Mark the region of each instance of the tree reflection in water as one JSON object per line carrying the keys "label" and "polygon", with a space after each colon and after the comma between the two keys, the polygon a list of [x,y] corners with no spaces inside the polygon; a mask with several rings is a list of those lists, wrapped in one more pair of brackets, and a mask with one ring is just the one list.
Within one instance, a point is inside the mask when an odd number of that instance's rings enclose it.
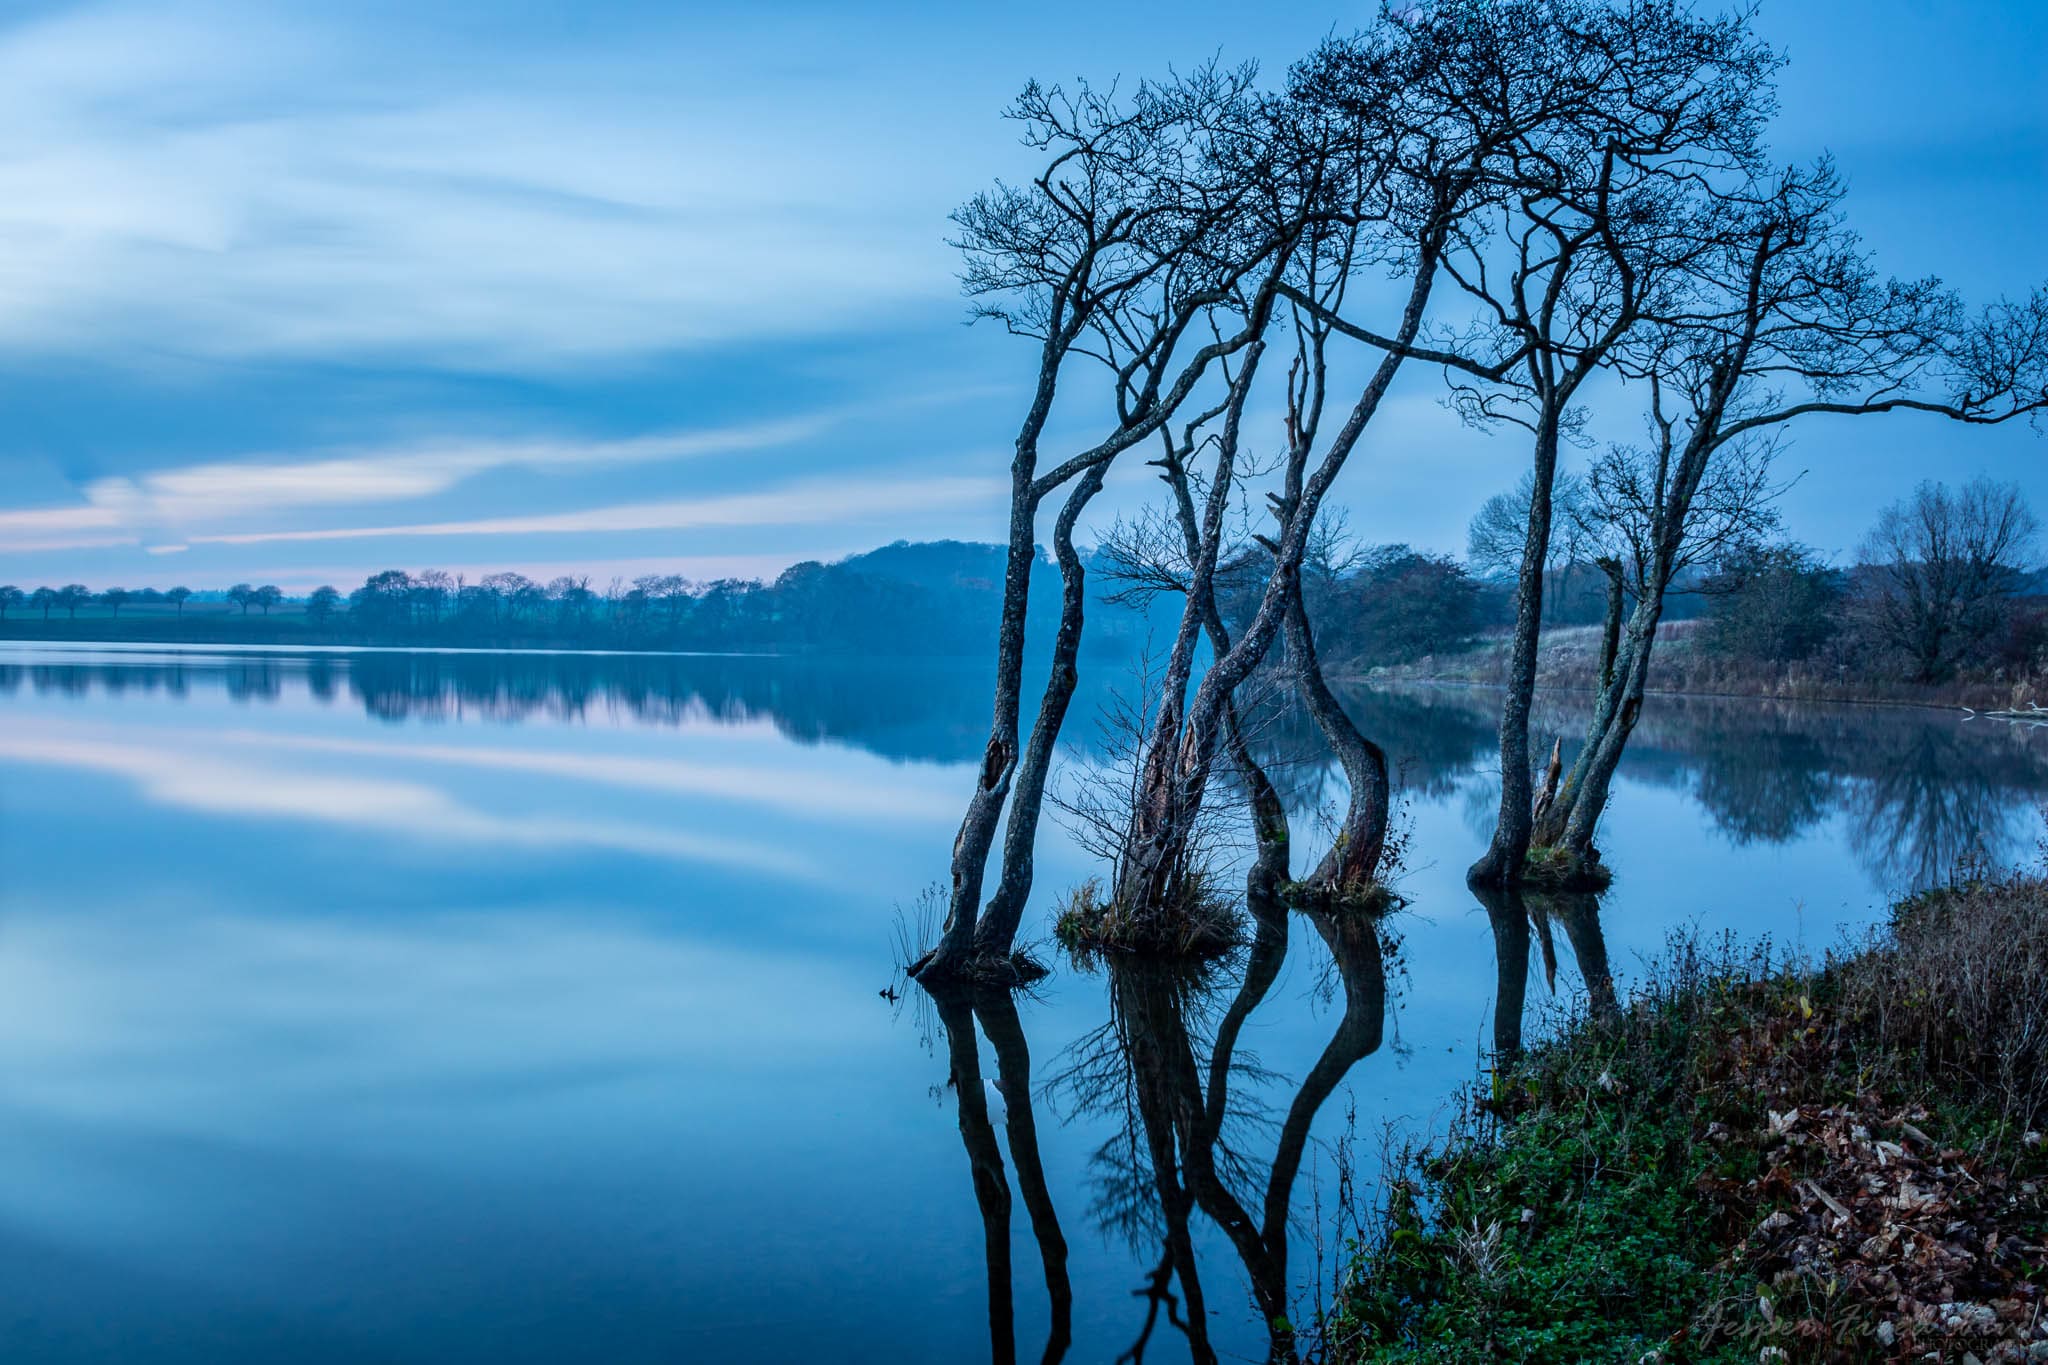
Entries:
{"label": "tree reflection in water", "polygon": [[[1290,952],[1289,914],[1275,902],[1255,908],[1255,940],[1236,960],[1206,968],[1109,957],[1099,963],[1108,985],[1110,1021],[1075,1044],[1049,1088],[1069,1105],[1066,1116],[1108,1116],[1114,1134],[1092,1157],[1095,1220],[1137,1248],[1158,1247],[1158,1265],[1135,1292],[1146,1306],[1134,1342],[1119,1359],[1140,1362],[1164,1318],[1186,1341],[1195,1361],[1218,1359],[1208,1335],[1208,1293],[1196,1258],[1194,1222],[1204,1218],[1221,1230],[1242,1265],[1275,1362],[1296,1359],[1288,1267],[1294,1190],[1317,1114],[1354,1064],[1379,1048],[1384,1032],[1386,993],[1381,927],[1368,916],[1304,916],[1326,947],[1342,990],[1343,1010],[1321,1052],[1280,1111],[1255,1095],[1285,1083],[1239,1051],[1242,1028],[1269,997]],[[995,1040],[988,1009],[935,1000],[949,1040],[964,1135],[988,1237],[991,1321],[998,1359],[1009,1359],[1008,1199],[978,1078],[971,1034],[975,1015]],[[1064,1350],[1064,1247],[1049,1208],[1035,1220],[1051,1286],[1055,1261],[1061,1267],[1054,1336]],[[1019,1181],[1031,1198],[1023,1167],[1036,1164],[1035,1143],[1021,1145],[1013,1121],[1010,1144],[1019,1157]],[[999,1077],[1012,1114],[1029,1108],[1028,1098],[1004,1070]],[[996,1028],[1015,1027],[1014,1010]]]}
{"label": "tree reflection in water", "polygon": [[1496,987],[1493,1020],[1493,1055],[1497,1065],[1513,1059],[1523,1048],[1532,947],[1541,958],[1547,990],[1557,992],[1556,930],[1562,930],[1586,993],[1588,1009],[1597,1017],[1615,1018],[1618,1002],[1601,921],[1598,895],[1587,892],[1532,892],[1516,888],[1474,884],[1470,888],[1489,917],[1495,947]]}
{"label": "tree reflection in water", "polygon": [[1072,1291],[1067,1268],[1067,1250],[1041,1162],[1032,1098],[1030,1054],[1014,998],[1008,989],[952,985],[927,992],[945,1039],[949,1064],[948,1086],[955,1094],[960,1130],[983,1223],[992,1360],[1007,1365],[1017,1359],[1011,1256],[1011,1191],[990,1113],[976,1027],[987,1035],[997,1063],[995,1086],[1003,1100],[1005,1131],[1022,1198],[1040,1251],[1051,1322],[1041,1360],[1046,1365],[1064,1359],[1071,1341]]}
{"label": "tree reflection in water", "polygon": [[[496,720],[577,720],[618,713],[640,724],[767,724],[798,742],[845,742],[891,759],[972,762],[985,742],[986,679],[979,668],[935,661],[530,653],[137,651],[112,654],[43,650],[0,664],[0,690],[60,697],[215,690],[240,703],[271,704],[301,694],[323,705],[352,700],[373,717],[397,723],[468,716]],[[1626,782],[1684,792],[1718,831],[1739,844],[1783,844],[1810,835],[1834,816],[1875,884],[1889,893],[1941,880],[1965,854],[2005,860],[2021,847],[2034,808],[2048,798],[2048,732],[1926,709],[1796,704],[1762,699],[1652,696],[1620,772]],[[1494,777],[1484,771],[1493,743],[1496,695],[1485,688],[1347,690],[1343,702],[1366,731],[1384,738],[1405,799],[1462,799],[1483,836],[1492,829]],[[1292,811],[1312,811],[1340,796],[1341,782],[1305,715],[1281,708],[1251,718],[1254,747]],[[1534,732],[1564,737],[1566,758],[1584,726],[1584,697],[1564,692],[1540,697]],[[1074,735],[1075,753],[1100,758],[1099,737],[1083,726]],[[1075,715],[1097,714],[1102,696],[1085,694],[1075,701]],[[1114,670],[1094,670],[1088,686],[1110,689]]]}

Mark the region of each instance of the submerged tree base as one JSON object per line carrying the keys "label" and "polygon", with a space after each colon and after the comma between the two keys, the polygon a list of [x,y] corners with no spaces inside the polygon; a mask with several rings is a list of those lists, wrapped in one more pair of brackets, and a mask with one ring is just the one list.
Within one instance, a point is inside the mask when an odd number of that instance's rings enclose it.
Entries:
{"label": "submerged tree base", "polygon": [[1535,891],[1603,891],[1612,884],[1612,872],[1598,857],[1597,851],[1582,858],[1565,848],[1553,846],[1536,846],[1530,848],[1525,857],[1520,885],[1525,889]]}
{"label": "submerged tree base", "polygon": [[1313,882],[1287,882],[1279,888],[1279,895],[1290,908],[1307,913],[1337,915],[1351,914],[1377,916],[1391,913],[1406,903],[1404,898],[1380,881],[1335,885]]}
{"label": "submerged tree base", "polygon": [[906,976],[928,987],[950,984],[973,986],[1020,986],[1029,984],[1050,975],[1050,969],[1029,954],[1020,951],[1004,955],[974,953],[955,965],[938,965],[930,951],[904,968]]}
{"label": "submerged tree base", "polygon": [[1053,937],[1078,960],[1109,953],[1163,960],[1197,961],[1215,958],[1233,951],[1244,939],[1243,913],[1228,899],[1215,895],[1201,878],[1189,877],[1175,903],[1141,908],[1125,907],[1104,896],[1100,883],[1091,878],[1072,890],[1059,906]]}
{"label": "submerged tree base", "polygon": [[1350,1268],[1328,1331],[1333,1362],[1787,1362],[1943,1360],[2026,1361],[2048,1356],[2048,1151],[2040,1134],[2048,1108],[2048,881],[2013,878],[1906,902],[1866,951],[1813,971],[1681,944],[1616,1020],[1582,1020],[1494,1075],[1490,1090],[1474,1091],[1450,1136],[1389,1175],[1389,1208]]}

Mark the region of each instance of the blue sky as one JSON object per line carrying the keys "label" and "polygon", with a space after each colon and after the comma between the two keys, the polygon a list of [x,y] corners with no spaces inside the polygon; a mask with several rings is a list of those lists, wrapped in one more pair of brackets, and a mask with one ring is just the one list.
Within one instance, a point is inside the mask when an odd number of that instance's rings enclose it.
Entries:
{"label": "blue sky", "polygon": [[[901,538],[998,536],[1008,445],[1033,360],[1028,345],[963,323],[944,215],[986,180],[1030,164],[997,112],[1025,77],[1139,76],[1218,53],[1279,67],[1326,31],[1364,22],[1370,6],[1081,5],[1028,6],[208,4],[12,5],[0,27],[0,582],[219,586],[235,580],[352,584],[378,568],[762,575]],[[1852,185],[1851,215],[1888,270],[1942,275],[1977,300],[2048,278],[2048,7],[1776,0],[1760,26],[1791,53],[1775,142],[1784,157],[1834,151]],[[1986,432],[1893,419],[1798,428],[1787,468],[1807,471],[1785,504],[1789,531],[1828,552],[1847,553],[1877,508],[1921,477],[2017,479],[2048,513],[2048,444],[2024,427]],[[1357,533],[1454,551],[1479,500],[1514,481],[1524,455],[1516,441],[1461,430],[1437,404],[1437,379],[1416,371],[1338,491]],[[1104,514],[1147,494],[1137,469],[1117,474]]]}

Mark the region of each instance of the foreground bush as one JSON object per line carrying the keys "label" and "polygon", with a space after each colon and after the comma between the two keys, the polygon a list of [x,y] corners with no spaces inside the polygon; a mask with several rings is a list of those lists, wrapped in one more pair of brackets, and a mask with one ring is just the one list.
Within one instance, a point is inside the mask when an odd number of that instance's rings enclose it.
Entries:
{"label": "foreground bush", "polygon": [[2039,1130],[2048,1117],[2042,1052],[2048,1004],[2048,885],[2037,879],[1987,879],[1907,902],[1866,950],[1812,971],[1680,944],[1616,1022],[1580,1021],[1497,1076],[1445,1142],[1420,1154],[1355,1263],[1329,1328],[1333,1358],[1348,1361],[2008,1361],[2048,1359],[2048,1167]]}

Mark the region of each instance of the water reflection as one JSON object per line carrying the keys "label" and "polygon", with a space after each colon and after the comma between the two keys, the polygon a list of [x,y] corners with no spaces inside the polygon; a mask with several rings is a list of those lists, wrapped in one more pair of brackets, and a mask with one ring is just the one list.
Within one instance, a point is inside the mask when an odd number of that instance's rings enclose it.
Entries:
{"label": "water reflection", "polygon": [[[1039,1148],[1033,1101],[1030,1055],[1014,995],[1007,989],[950,985],[928,993],[945,1041],[949,1067],[947,1085],[956,1097],[958,1124],[983,1225],[989,1311],[990,1359],[1000,1365],[1011,1365],[1017,1358],[1011,1259],[1011,1194],[1003,1156],[990,1115],[990,1091],[994,1091],[1003,1110],[1005,1134],[1040,1257],[1051,1322],[1040,1360],[1045,1365],[1063,1360],[1071,1343],[1073,1294],[1067,1266],[1068,1251],[1049,1190]],[[988,1037],[998,1068],[993,1079],[983,1076],[976,1024]]]}
{"label": "water reflection", "polygon": [[[767,660],[0,649],[0,1272],[0,1355],[63,1361],[718,1359],[1150,1361],[1287,1358],[1313,1314],[1322,1184],[1349,1116],[1428,1129],[1451,1090],[1524,1044],[1548,997],[1614,1008],[1616,980],[1680,924],[1828,941],[1882,913],[1880,887],[1930,876],[1972,845],[2014,847],[2047,784],[2041,737],[1937,713],[1658,699],[1642,723],[1610,821],[1619,881],[1607,896],[1471,895],[1461,805],[1488,785],[1492,694],[1443,688],[1347,699],[1389,749],[1414,823],[1398,960],[1370,924],[1261,913],[1239,955],[1200,974],[1118,962],[1056,972],[1036,996],[962,994],[929,1001],[936,1066],[876,1002],[893,912],[942,866],[985,715],[973,670]],[[1341,788],[1307,730],[1281,712],[1256,731],[1304,833]],[[1044,900],[1097,869],[1047,826]],[[1540,724],[1577,733],[1570,699],[1550,699]],[[276,1327],[259,1343],[230,1304]]]}
{"label": "water reflection", "polygon": [[[1142,1361],[1164,1319],[1197,1362],[1215,1362],[1210,1295],[1196,1250],[1198,1218],[1222,1233],[1244,1275],[1273,1362],[1295,1360],[1294,1289],[1288,1270],[1296,1225],[1295,1189],[1317,1116],[1353,1066],[1379,1049],[1384,1034],[1387,998],[1381,923],[1365,915],[1304,916],[1327,951],[1343,1007],[1318,1055],[1297,1084],[1267,1071],[1239,1046],[1246,1025],[1269,1000],[1291,948],[1289,913],[1276,903],[1256,907],[1254,941],[1232,964],[1188,967],[1112,957],[1099,963],[1108,994],[1108,1021],[1069,1048],[1048,1088],[1066,1103],[1062,1118],[1107,1120],[1111,1135],[1091,1157],[1094,1221],[1141,1252],[1152,1247],[1158,1259],[1134,1294],[1144,1305],[1132,1343],[1117,1359]],[[946,1036],[950,1079],[984,1228],[992,1353],[999,1362],[1016,1359],[1010,1256],[1010,1194],[988,1109],[991,1088],[1004,1104],[1011,1155],[1041,1254],[1053,1325],[1041,1360],[1058,1360],[1070,1341],[1066,1248],[1039,1163],[1025,1043],[1014,1004],[1007,995],[940,993],[930,999]],[[983,1082],[974,1030],[977,1020],[997,1053],[997,1076]]]}
{"label": "water reflection", "polygon": [[1527,998],[1532,948],[1540,959],[1546,989],[1554,996],[1558,990],[1557,931],[1562,931],[1591,1012],[1597,1017],[1614,1018],[1619,1006],[1602,924],[1599,896],[1588,892],[1527,892],[1515,887],[1476,885],[1469,887],[1485,911],[1492,931],[1496,974],[1493,1016],[1492,1054],[1497,1062],[1510,1060],[1522,1051],[1528,1008]]}
{"label": "water reflection", "polygon": [[[913,660],[800,660],[742,657],[337,651],[329,653],[34,649],[0,650],[0,692],[78,699],[216,693],[238,704],[357,704],[367,716],[392,723],[583,722],[606,716],[634,725],[762,724],[799,743],[837,742],[896,760],[966,762],[980,754],[987,680],[976,666]],[[2033,808],[2048,800],[2048,740],[2037,729],[1908,708],[1826,707],[1744,699],[1655,697],[1640,723],[1620,773],[1625,782],[1685,792],[1719,833],[1738,844],[1783,845],[1805,837],[1838,816],[1874,883],[1892,891],[1930,884],[1971,853],[2007,859],[2024,843]],[[1402,793],[1413,802],[1461,793],[1475,819],[1491,820],[1486,767],[1494,745],[1495,695],[1484,689],[1428,688],[1403,691],[1350,690],[1343,699],[1364,730],[1387,743]],[[1251,725],[1256,749],[1291,810],[1314,812],[1340,799],[1341,775],[1325,759],[1312,725],[1296,710],[1270,708]],[[1583,728],[1583,698],[1553,694],[1538,705],[1534,731],[1563,737],[1567,753]],[[1073,714],[1094,716],[1121,679],[1099,668],[1086,676]],[[1070,740],[1073,753],[1099,757],[1095,737],[1082,722]]]}

